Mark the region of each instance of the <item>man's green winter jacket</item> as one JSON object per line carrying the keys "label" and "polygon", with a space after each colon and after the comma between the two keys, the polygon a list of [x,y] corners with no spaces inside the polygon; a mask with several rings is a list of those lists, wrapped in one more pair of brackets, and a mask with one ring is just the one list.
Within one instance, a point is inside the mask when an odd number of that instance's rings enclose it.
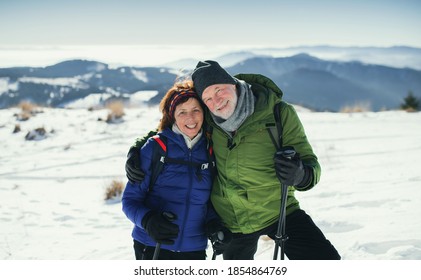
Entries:
{"label": "man's green winter jacket", "polygon": [[[255,99],[255,111],[245,121],[232,137],[216,126],[211,117],[207,113],[207,119],[212,128],[212,138],[216,159],[218,174],[214,181],[211,199],[216,210],[228,228],[233,232],[246,234],[255,232],[276,222],[279,218],[280,210],[281,188],[275,172],[273,159],[276,149],[269,135],[267,128],[276,124],[273,112],[274,105],[281,102],[281,121],[283,129],[283,146],[292,146],[299,154],[305,165],[312,167],[313,173],[313,181],[300,190],[307,190],[314,186],[319,180],[321,172],[320,166],[310,144],[307,139],[304,129],[293,107],[282,101],[282,91],[269,79],[261,75],[249,74],[239,74],[237,78],[251,84]],[[299,208],[299,203],[294,196],[295,187],[289,187],[287,202],[287,215]]]}

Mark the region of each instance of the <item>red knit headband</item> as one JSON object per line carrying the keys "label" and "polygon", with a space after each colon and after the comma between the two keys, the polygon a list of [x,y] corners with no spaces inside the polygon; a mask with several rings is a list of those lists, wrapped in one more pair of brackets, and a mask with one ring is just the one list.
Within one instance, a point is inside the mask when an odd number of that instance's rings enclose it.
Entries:
{"label": "red knit headband", "polygon": [[199,98],[196,92],[189,90],[183,90],[181,91],[177,91],[172,95],[169,110],[169,114],[173,119],[174,117],[174,112],[176,107],[180,102],[182,100],[186,98],[190,98],[191,97],[195,98],[199,100]]}

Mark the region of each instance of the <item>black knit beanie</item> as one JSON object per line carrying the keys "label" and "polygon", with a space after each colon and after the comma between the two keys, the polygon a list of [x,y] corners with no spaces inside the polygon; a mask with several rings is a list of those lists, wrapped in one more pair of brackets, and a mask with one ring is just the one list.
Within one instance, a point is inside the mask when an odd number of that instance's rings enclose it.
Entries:
{"label": "black knit beanie", "polygon": [[192,75],[192,78],[196,91],[201,98],[204,90],[209,86],[216,84],[236,84],[236,80],[225,70],[215,61],[207,60],[205,61],[199,61]]}

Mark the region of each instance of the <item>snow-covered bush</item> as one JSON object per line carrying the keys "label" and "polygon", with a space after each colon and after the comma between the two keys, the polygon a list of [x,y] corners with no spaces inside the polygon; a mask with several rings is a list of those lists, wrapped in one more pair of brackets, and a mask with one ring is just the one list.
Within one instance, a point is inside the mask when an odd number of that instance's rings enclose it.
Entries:
{"label": "snow-covered bush", "polygon": [[47,137],[45,128],[44,127],[40,127],[32,130],[27,133],[25,137],[26,140],[36,140],[36,141],[45,139]]}

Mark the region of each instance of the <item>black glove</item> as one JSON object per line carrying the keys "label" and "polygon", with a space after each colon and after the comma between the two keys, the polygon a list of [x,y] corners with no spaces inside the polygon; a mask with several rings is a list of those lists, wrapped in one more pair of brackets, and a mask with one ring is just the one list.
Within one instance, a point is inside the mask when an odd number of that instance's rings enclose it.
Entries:
{"label": "black glove", "polygon": [[220,221],[216,220],[211,220],[206,226],[206,233],[211,242],[213,248],[214,254],[219,255],[223,253],[230,243],[232,239],[232,234],[230,230],[222,225]]}
{"label": "black glove", "polygon": [[144,179],[145,175],[142,171],[140,167],[140,148],[135,146],[132,146],[129,151],[127,157],[126,163],[125,165],[126,175],[128,179],[132,182],[142,182]]}
{"label": "black glove", "polygon": [[308,183],[311,177],[311,173],[303,164],[298,153],[291,147],[286,147],[277,152],[274,157],[275,166],[276,174],[280,182],[288,186],[292,186],[305,187]]}
{"label": "black glove", "polygon": [[142,220],[142,225],[145,229],[148,234],[154,241],[158,243],[170,245],[174,244],[174,239],[176,239],[179,233],[179,226],[171,222],[177,219],[175,214],[168,212],[164,212],[160,213],[153,211],[151,211],[146,214]]}

